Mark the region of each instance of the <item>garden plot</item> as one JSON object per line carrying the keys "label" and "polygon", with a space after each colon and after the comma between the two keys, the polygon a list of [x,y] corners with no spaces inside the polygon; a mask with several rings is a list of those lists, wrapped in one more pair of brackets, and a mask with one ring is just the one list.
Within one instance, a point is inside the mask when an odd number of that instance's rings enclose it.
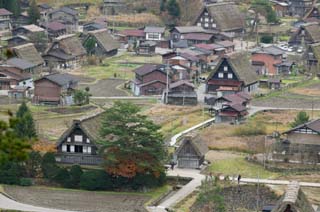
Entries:
{"label": "garden plot", "polygon": [[76,190],[60,189],[55,189],[40,187],[30,187],[8,186],[4,186],[5,192],[19,202],[32,205],[50,208],[54,208],[66,210],[80,211],[103,212],[118,212],[122,211],[129,212],[145,212],[144,204],[147,202],[150,197],[142,194],[141,195],[137,194],[108,192],[93,192]]}

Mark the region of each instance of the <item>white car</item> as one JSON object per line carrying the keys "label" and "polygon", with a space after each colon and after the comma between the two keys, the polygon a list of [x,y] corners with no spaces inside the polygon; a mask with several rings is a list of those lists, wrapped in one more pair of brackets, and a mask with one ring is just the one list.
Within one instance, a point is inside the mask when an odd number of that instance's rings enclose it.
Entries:
{"label": "white car", "polygon": [[293,52],[293,48],[291,47],[290,47],[286,50],[289,52]]}
{"label": "white car", "polygon": [[297,51],[297,53],[302,53],[303,51],[303,49],[302,48],[298,48]]}

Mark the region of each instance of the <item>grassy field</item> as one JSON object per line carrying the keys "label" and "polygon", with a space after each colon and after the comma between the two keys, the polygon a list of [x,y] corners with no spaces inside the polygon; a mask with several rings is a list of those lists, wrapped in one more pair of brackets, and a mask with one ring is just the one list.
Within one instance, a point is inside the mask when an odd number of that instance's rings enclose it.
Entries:
{"label": "grassy field", "polygon": [[171,136],[189,128],[206,120],[210,118],[209,114],[205,113],[200,106],[194,107],[188,107],[165,105],[155,105],[155,106],[145,111],[144,114],[150,117],[153,121],[161,126],[161,131],[166,137]]}
{"label": "grassy field", "polygon": [[[222,152],[216,152],[219,154],[226,154],[228,155],[222,158],[224,159],[212,160],[211,159],[212,164],[208,168],[207,172],[211,172],[214,174],[221,174],[225,175],[236,176],[240,174],[243,177],[254,178],[258,178],[258,176],[263,179],[270,178],[275,178],[279,176],[279,174],[265,170],[262,166],[251,163],[245,160],[245,155],[228,153]],[[215,152],[211,153],[214,154]]]}
{"label": "grassy field", "polygon": [[92,66],[86,66],[81,69],[74,72],[76,74],[84,75],[93,78],[97,80],[112,78],[124,79],[126,80],[133,79],[134,75],[132,71],[140,66],[145,63],[153,63],[160,64],[162,59],[161,56],[144,56],[127,53],[123,53],[125,54],[108,58],[103,61],[102,65]]}

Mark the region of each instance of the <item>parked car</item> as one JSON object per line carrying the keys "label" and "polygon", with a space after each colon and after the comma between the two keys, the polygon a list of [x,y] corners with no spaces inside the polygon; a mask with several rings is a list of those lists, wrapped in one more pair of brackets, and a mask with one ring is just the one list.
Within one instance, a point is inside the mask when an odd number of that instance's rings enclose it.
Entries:
{"label": "parked car", "polygon": [[303,49],[302,48],[298,48],[297,51],[297,53],[302,53],[303,51]]}

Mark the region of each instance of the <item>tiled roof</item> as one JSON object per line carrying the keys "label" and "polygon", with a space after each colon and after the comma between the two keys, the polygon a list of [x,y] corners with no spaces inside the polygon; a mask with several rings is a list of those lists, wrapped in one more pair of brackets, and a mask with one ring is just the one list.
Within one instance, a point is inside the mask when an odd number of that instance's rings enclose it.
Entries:
{"label": "tiled roof", "polygon": [[159,70],[165,73],[165,65],[157,64],[146,64],[134,70],[135,73],[141,76],[145,75],[152,72],[156,70]]}
{"label": "tiled roof", "polygon": [[61,87],[65,87],[71,84],[73,85],[77,83],[78,83],[78,79],[76,78],[72,75],[65,73],[64,74],[56,73],[57,74],[52,74],[44,76],[36,81],[43,79],[47,79],[61,86]]}
{"label": "tiled roof", "polygon": [[205,30],[200,26],[178,26],[176,27],[172,30],[176,29],[179,33],[183,34],[188,33],[194,33],[205,32]]}
{"label": "tiled roof", "polygon": [[15,67],[19,68],[23,70],[29,69],[35,67],[36,65],[28,61],[18,58],[12,58],[8,60],[7,59],[7,64],[11,65]]}
{"label": "tiled roof", "polygon": [[122,34],[126,36],[140,37],[144,37],[145,35],[143,30],[135,29],[126,29],[128,30],[124,30],[119,33]]}
{"label": "tiled roof", "polygon": [[190,40],[196,40],[205,41],[209,41],[213,36],[212,34],[202,33],[187,33],[189,34],[185,34],[183,38],[183,39]]}
{"label": "tiled roof", "polygon": [[12,13],[4,8],[0,8],[0,16],[5,16],[12,15]]}
{"label": "tiled roof", "polygon": [[36,25],[32,24],[30,25],[25,25],[20,27],[23,28],[31,32],[42,32],[46,31],[42,28]]}
{"label": "tiled roof", "polygon": [[195,87],[193,84],[186,80],[179,80],[179,81],[172,83],[169,85],[170,89],[178,87],[182,85],[186,85],[193,88]]}
{"label": "tiled roof", "polygon": [[145,33],[164,33],[165,29],[165,27],[158,27],[146,26],[144,30]]}
{"label": "tiled roof", "polygon": [[64,35],[56,38],[54,42],[50,45],[46,52],[46,54],[51,53],[49,52],[53,51],[52,47],[57,44],[59,44],[59,49],[63,50],[65,54],[70,55],[68,56],[74,57],[86,55],[86,51],[82,45],[81,41],[79,39],[76,35],[72,34],[68,34],[70,35]]}
{"label": "tiled roof", "polygon": [[56,31],[67,29],[65,28],[67,27],[63,24],[59,22],[55,21],[51,22],[50,22],[45,26],[49,29],[47,30]]}
{"label": "tiled roof", "polygon": [[63,12],[73,16],[77,16],[78,14],[79,13],[75,10],[68,7],[63,7],[59,8],[50,12],[50,14],[58,12]]}
{"label": "tiled roof", "polygon": [[286,134],[290,132],[294,131],[301,128],[308,128],[320,134],[320,119],[316,119],[300,125],[288,131],[284,132],[284,134]]}

